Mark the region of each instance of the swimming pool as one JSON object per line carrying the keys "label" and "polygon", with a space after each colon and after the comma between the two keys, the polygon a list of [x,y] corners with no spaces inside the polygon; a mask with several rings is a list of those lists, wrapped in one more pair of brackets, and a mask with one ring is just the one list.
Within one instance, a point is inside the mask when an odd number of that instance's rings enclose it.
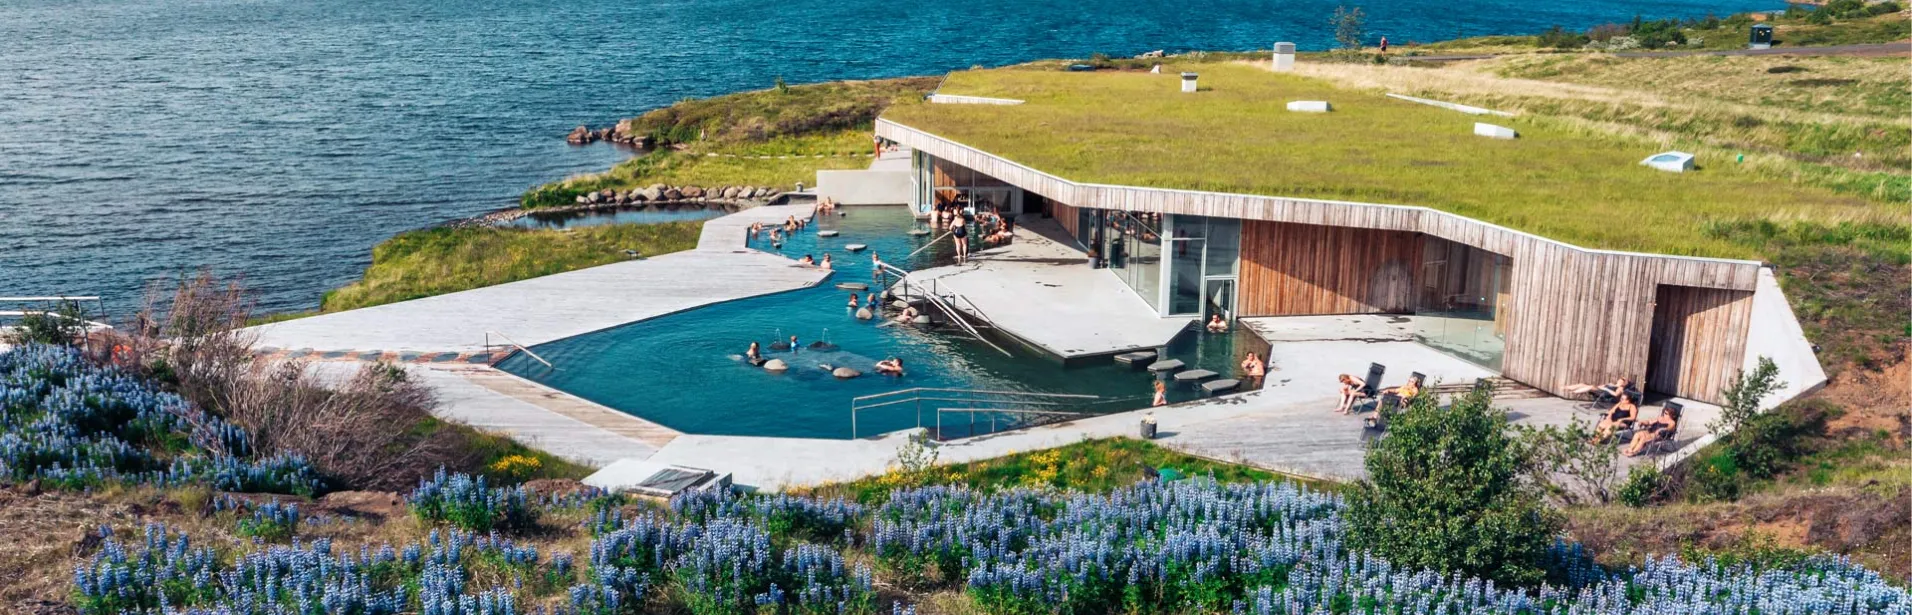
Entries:
{"label": "swimming pool", "polygon": [[[852,398],[916,387],[933,387],[1098,395],[1100,399],[1069,404],[1068,409],[1100,413],[1131,410],[1148,404],[1152,381],[1149,374],[1112,363],[1064,367],[1060,361],[1013,344],[1001,344],[1014,355],[1008,356],[951,328],[929,330],[855,318],[847,303],[850,291],[835,288],[841,282],[872,282],[872,250],[891,264],[912,270],[947,264],[952,256],[947,241],[928,247],[905,261],[905,256],[927,244],[930,238],[905,234],[916,222],[904,207],[846,208],[847,216],[824,216],[783,244],[780,253],[795,258],[832,256],[835,273],[816,287],[712,305],[533,347],[557,369],[519,355],[500,363],[501,369],[686,433],[826,438],[851,438],[850,406]],[[1252,334],[1209,335],[1190,332],[1170,347],[1171,356],[1207,369],[1230,374],[1240,352],[1252,349],[1265,354],[1267,346]],[[740,356],[753,340],[768,346],[793,334],[805,345],[823,339],[839,347],[833,351],[770,352],[765,357],[786,359],[793,369],[780,375],[747,365]],[[866,436],[917,426],[914,404],[861,412],[856,434]],[[907,372],[900,378],[874,375],[874,362],[892,356],[902,359]],[[848,380],[834,378],[823,366],[850,366],[866,375]],[[1171,401],[1196,397],[1194,390],[1171,387]],[[925,402],[925,422],[933,424],[935,403]],[[945,433],[960,435],[968,432],[953,426],[953,414]],[[851,254],[844,246],[861,243],[869,249]],[[816,237],[818,230],[837,230],[837,238]]]}

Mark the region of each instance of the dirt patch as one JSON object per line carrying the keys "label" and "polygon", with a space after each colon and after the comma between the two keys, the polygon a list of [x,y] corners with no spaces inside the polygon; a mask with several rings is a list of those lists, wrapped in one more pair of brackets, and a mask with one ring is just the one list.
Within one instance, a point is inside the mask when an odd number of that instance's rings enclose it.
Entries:
{"label": "dirt patch", "polygon": [[405,515],[407,511],[405,500],[398,493],[373,491],[342,491],[325,495],[317,503],[317,508],[322,512],[383,520]]}
{"label": "dirt patch", "polygon": [[0,489],[0,613],[72,613],[72,608],[66,604],[73,566],[98,546],[97,531],[101,524],[128,525],[138,516],[129,507],[105,504],[94,499],[62,492],[46,492],[31,496],[14,489]]}
{"label": "dirt patch", "polygon": [[1828,423],[1828,434],[1838,439],[1882,432],[1890,434],[1892,447],[1904,447],[1912,435],[1912,361],[1901,361],[1881,370],[1848,370],[1837,375],[1816,396],[1844,407],[1848,411]]}
{"label": "dirt patch", "polygon": [[1895,579],[1912,579],[1912,554],[1902,547],[1912,536],[1912,507],[1907,504],[1912,492],[1890,496],[1848,488],[1755,495],[1737,502],[1699,505],[1677,505],[1640,509],[1615,506],[1572,510],[1567,531],[1591,549],[1604,564],[1616,566],[1636,565],[1648,554],[1679,553],[1685,547],[1717,552],[1735,550],[1756,541],[1769,541],[1773,546],[1814,551],[1822,550],[1851,555],[1861,563]]}

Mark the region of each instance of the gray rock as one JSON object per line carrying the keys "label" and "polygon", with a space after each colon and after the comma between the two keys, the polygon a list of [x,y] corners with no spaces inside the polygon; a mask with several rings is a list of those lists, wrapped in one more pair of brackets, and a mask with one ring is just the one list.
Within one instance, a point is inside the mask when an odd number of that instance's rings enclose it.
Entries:
{"label": "gray rock", "polygon": [[681,190],[675,188],[671,188],[664,191],[664,198],[667,200],[680,200],[685,197]]}
{"label": "gray rock", "polygon": [[832,372],[833,376],[840,379],[848,379],[857,377],[861,375],[859,371],[849,367],[837,367]]}
{"label": "gray rock", "polygon": [[650,200],[650,198],[643,189],[633,189],[630,194],[630,200],[635,203],[642,202]]}
{"label": "gray rock", "polygon": [[858,244],[846,244],[845,249],[851,252],[861,252],[867,248],[867,244],[856,243]]}
{"label": "gray rock", "polygon": [[790,368],[787,363],[781,359],[769,359],[762,364],[762,368],[767,371],[776,372],[782,372],[786,371]]}
{"label": "gray rock", "polygon": [[833,230],[822,230],[824,231],[819,231],[815,234],[820,237],[836,237],[840,234],[839,231]]}
{"label": "gray rock", "polygon": [[738,197],[740,190],[738,187],[733,186],[725,188],[722,193],[723,198],[729,199],[733,199]]}
{"label": "gray rock", "polygon": [[910,307],[910,305],[907,301],[901,300],[897,300],[892,303],[892,308],[900,310]]}
{"label": "gray rock", "polygon": [[655,201],[662,200],[663,196],[663,190],[655,186],[644,188],[641,193],[647,201]]}
{"label": "gray rock", "polygon": [[705,192],[702,188],[695,186],[688,186],[681,189],[686,198],[700,198],[704,196]]}
{"label": "gray rock", "polygon": [[599,203],[602,197],[601,197],[600,193],[594,191],[590,193],[586,196],[588,203],[594,204]]}
{"label": "gray rock", "polygon": [[578,204],[588,204],[590,199],[585,195],[577,195],[574,201]]}
{"label": "gray rock", "polygon": [[869,320],[873,318],[875,314],[867,307],[865,308],[859,308],[855,313],[855,317],[861,320]]}
{"label": "gray rock", "polygon": [[914,324],[926,325],[931,323],[931,318],[926,314],[924,315],[919,315],[913,320]]}

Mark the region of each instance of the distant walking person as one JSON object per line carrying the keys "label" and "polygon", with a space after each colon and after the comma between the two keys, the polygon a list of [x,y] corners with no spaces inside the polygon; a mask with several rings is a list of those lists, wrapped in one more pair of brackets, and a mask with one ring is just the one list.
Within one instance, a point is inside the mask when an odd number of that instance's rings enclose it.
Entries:
{"label": "distant walking person", "polygon": [[1387,52],[1389,45],[1389,41],[1385,35],[1380,37],[1379,44],[1379,48],[1381,53]]}

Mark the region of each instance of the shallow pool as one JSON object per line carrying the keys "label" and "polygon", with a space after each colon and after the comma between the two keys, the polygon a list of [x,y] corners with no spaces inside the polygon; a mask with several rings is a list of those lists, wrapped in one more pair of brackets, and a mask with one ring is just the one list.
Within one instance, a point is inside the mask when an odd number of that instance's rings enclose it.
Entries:
{"label": "shallow pool", "polygon": [[[941,387],[1098,395],[1102,399],[1069,402],[1067,409],[1099,413],[1129,410],[1148,405],[1152,379],[1146,374],[1111,362],[1065,368],[1058,360],[1009,343],[1010,357],[953,329],[923,330],[913,326],[858,320],[847,306],[850,291],[834,288],[840,282],[872,282],[871,250],[889,262],[910,270],[946,264],[950,254],[946,240],[904,260],[930,239],[905,234],[915,223],[905,207],[847,208],[847,217],[824,216],[781,246],[781,253],[794,258],[832,256],[835,273],[816,287],[714,305],[537,346],[534,350],[557,366],[554,370],[520,355],[501,363],[502,369],[687,433],[830,438],[851,437],[851,399],[914,387]],[[1266,354],[1266,346],[1251,334],[1213,335],[1189,332],[1171,346],[1171,356],[1216,372],[1231,373],[1240,353],[1250,349]],[[744,363],[740,356],[753,340],[768,346],[795,334],[803,346],[822,339],[838,346],[836,351],[765,352],[792,364],[791,371],[777,375]],[[856,434],[864,437],[919,425],[916,404],[860,412]],[[945,415],[945,435],[968,435],[972,416],[981,422],[975,430],[987,432],[990,416],[964,413]],[[907,371],[901,378],[873,375],[874,362],[890,356],[901,358]],[[848,380],[833,378],[824,367],[849,366],[867,374]],[[961,406],[924,402],[922,423],[933,427],[938,405]],[[1193,399],[1197,392],[1171,386],[1171,400]],[[838,238],[816,238],[817,230],[838,230]],[[870,248],[853,254],[843,246],[862,243]]]}
{"label": "shallow pool", "polygon": [[668,222],[709,220],[736,212],[736,207],[717,204],[705,205],[689,204],[642,207],[620,207],[611,209],[553,212],[535,212],[507,221],[505,225],[514,227],[548,229],[572,228],[610,224],[648,224]]}

